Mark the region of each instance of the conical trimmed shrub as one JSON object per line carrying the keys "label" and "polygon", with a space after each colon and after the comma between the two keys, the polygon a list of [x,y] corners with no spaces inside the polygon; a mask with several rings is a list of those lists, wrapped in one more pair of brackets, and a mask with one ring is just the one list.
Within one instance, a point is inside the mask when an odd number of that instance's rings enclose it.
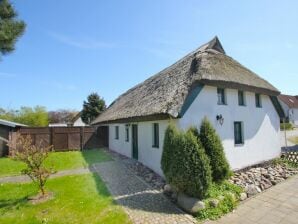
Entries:
{"label": "conical trimmed shrub", "polygon": [[172,122],[170,122],[165,132],[164,142],[163,147],[163,151],[161,161],[161,167],[168,183],[170,182],[170,179],[169,178],[171,177],[170,172],[171,168],[170,168],[173,163],[172,161],[174,157],[173,157],[176,146],[176,142],[178,134],[179,134],[177,129],[174,123]]}
{"label": "conical trimmed shrub", "polygon": [[200,139],[205,151],[209,158],[212,171],[212,178],[214,182],[221,182],[224,180],[229,178],[231,172],[230,171],[230,167],[225,155],[223,146],[220,138],[216,132],[212,125],[206,117],[205,117],[202,122],[202,123],[200,127]]}
{"label": "conical trimmed shrub", "polygon": [[169,126],[166,133],[162,158],[162,168],[167,181],[169,183],[180,191],[185,193],[190,196],[196,197],[201,199],[205,197],[211,183],[211,169],[209,164],[209,160],[199,140],[194,135],[191,131],[183,132],[179,131],[173,126]]}

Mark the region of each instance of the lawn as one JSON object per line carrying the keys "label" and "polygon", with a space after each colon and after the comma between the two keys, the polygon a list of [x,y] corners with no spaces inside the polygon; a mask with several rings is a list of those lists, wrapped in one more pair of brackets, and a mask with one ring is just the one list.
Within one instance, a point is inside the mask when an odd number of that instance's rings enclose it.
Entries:
{"label": "lawn", "polygon": [[96,174],[86,174],[84,175],[74,175],[51,179],[46,183],[46,189],[54,193],[54,197],[53,199],[43,203],[35,205],[30,204],[27,200],[27,197],[37,194],[37,187],[31,183],[19,184],[0,184],[0,223],[7,223],[32,224],[43,223],[56,224],[60,223],[67,224],[90,223],[88,224],[103,223],[131,223],[124,212],[113,200],[101,179]]}
{"label": "lawn", "polygon": [[298,144],[298,136],[292,136],[294,137],[290,137],[288,140],[293,143],[296,144]]}
{"label": "lawn", "polygon": [[[80,151],[58,152],[51,152],[45,163],[47,167],[53,167],[53,169],[57,171],[77,168],[86,167],[91,164],[111,160],[110,156],[102,150],[96,149],[92,150]],[[25,164],[21,162],[15,161],[9,158],[0,158],[0,177],[6,176],[19,175],[21,174],[21,170],[25,168]]]}

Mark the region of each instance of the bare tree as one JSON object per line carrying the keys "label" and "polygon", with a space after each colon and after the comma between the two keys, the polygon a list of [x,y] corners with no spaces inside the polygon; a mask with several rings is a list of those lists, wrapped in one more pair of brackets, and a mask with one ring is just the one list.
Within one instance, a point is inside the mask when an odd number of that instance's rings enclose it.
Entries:
{"label": "bare tree", "polygon": [[45,185],[50,175],[52,170],[45,167],[44,162],[52,148],[52,146],[43,146],[41,141],[37,146],[33,144],[31,137],[28,135],[24,137],[17,133],[16,141],[14,142],[10,140],[7,145],[10,147],[10,156],[12,159],[24,162],[26,164],[26,168],[21,173],[28,175],[33,182],[37,184],[43,197],[45,194]]}

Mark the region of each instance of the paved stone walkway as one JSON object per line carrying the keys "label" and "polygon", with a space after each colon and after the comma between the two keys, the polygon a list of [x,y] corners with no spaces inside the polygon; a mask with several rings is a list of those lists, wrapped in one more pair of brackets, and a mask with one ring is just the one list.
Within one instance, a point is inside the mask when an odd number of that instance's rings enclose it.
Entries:
{"label": "paved stone walkway", "polygon": [[[92,172],[92,169],[86,168],[79,168],[77,169],[65,170],[57,172],[57,173],[51,175],[50,178],[60,177],[63,176],[71,175],[84,174]],[[18,175],[20,176],[15,176],[1,177],[0,179],[0,183],[16,183],[25,182],[29,182],[32,180],[26,175]]]}
{"label": "paved stone walkway", "polygon": [[121,161],[115,161],[103,162],[98,164],[94,164],[93,168],[101,177],[106,184],[110,192],[118,203],[123,206],[124,209],[135,224],[187,224],[196,223],[196,220],[191,216],[186,214],[178,208],[164,196],[162,192],[154,189],[134,174],[128,169],[125,166]]}
{"label": "paved stone walkway", "polygon": [[260,194],[253,198],[249,199],[242,204],[236,209],[234,213],[231,213],[223,217],[217,221],[209,221],[204,224],[227,224],[225,223],[234,224],[238,223],[245,224],[298,224],[298,177],[297,175],[277,185]]}

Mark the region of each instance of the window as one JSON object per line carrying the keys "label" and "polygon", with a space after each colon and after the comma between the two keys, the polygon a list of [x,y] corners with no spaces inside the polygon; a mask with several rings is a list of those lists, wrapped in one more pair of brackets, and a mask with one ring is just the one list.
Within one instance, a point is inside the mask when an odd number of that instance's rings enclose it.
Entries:
{"label": "window", "polygon": [[119,126],[115,126],[115,139],[119,139]]}
{"label": "window", "polygon": [[158,123],[154,123],[153,126],[153,142],[152,147],[157,148],[159,148],[159,125]]}
{"label": "window", "polygon": [[261,98],[260,94],[255,94],[255,99],[256,107],[261,108],[262,106]]}
{"label": "window", "polygon": [[220,105],[225,105],[226,103],[225,90],[222,88],[217,88],[218,103]]}
{"label": "window", "polygon": [[129,127],[127,124],[125,127],[125,141],[128,142],[129,142]]}
{"label": "window", "polygon": [[234,122],[234,139],[235,145],[244,144],[243,131],[243,123],[238,121],[236,122]]}
{"label": "window", "polygon": [[239,90],[238,93],[238,102],[239,106],[245,106],[245,97],[244,92]]}

